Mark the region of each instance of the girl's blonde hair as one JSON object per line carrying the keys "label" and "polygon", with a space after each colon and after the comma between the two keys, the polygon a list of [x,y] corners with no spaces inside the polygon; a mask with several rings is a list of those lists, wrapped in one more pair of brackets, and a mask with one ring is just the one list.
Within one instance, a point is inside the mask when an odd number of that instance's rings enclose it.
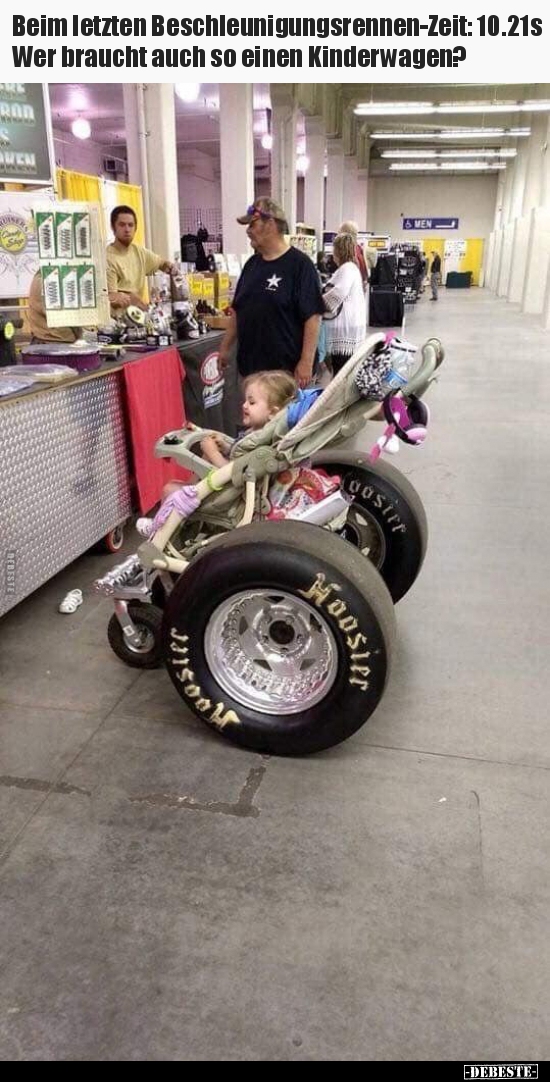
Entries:
{"label": "girl's blonde hair", "polygon": [[264,391],[269,409],[282,409],[296,395],[297,385],[294,379],[288,372],[281,370],[269,370],[255,373],[250,375],[244,380],[243,387],[245,394],[250,384],[259,383]]}
{"label": "girl's blonde hair", "polygon": [[335,238],[333,242],[333,254],[338,258],[340,265],[347,262],[355,262],[355,257],[356,241],[353,235],[349,233],[340,233]]}

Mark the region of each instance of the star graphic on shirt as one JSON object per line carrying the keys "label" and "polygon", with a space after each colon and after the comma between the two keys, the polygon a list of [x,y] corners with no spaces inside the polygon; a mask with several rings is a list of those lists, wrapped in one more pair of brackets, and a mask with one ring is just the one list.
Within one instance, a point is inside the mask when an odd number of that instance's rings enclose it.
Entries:
{"label": "star graphic on shirt", "polygon": [[267,279],[267,287],[266,285],[267,290],[272,291],[277,290],[279,284],[282,279],[274,274],[273,273],[272,277]]}

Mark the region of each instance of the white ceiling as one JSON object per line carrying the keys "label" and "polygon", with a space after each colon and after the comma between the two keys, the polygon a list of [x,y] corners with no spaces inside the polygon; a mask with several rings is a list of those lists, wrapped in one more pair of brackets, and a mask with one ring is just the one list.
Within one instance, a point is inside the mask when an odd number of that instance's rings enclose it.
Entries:
{"label": "white ceiling", "polygon": [[[53,128],[60,132],[70,132],[73,120],[78,116],[88,119],[92,129],[92,139],[103,146],[112,149],[118,145],[123,152],[126,143],[122,84],[98,84],[92,83],[62,84],[50,83],[49,88]],[[176,122],[176,135],[178,146],[185,146],[187,150],[198,149],[214,157],[219,157],[219,84],[201,84],[200,96],[195,103],[185,103],[175,94]],[[258,142],[257,153],[259,162],[263,153],[268,160],[259,143],[261,136],[267,129],[265,109],[270,107],[269,84],[255,84],[254,89],[254,132]]]}
{"label": "white ceiling", "polygon": [[[72,122],[78,115],[87,118],[92,126],[92,139],[113,153],[125,154],[125,132],[122,83],[104,84],[93,83],[53,84],[49,86],[54,130],[58,132],[70,132]],[[359,102],[408,101],[461,101],[522,100],[536,98],[550,98],[550,86],[539,84],[510,84],[497,86],[485,84],[379,84],[358,83],[340,85],[343,102],[351,109]],[[177,144],[181,149],[202,151],[219,161],[219,84],[201,84],[200,96],[195,103],[185,103],[175,95]],[[478,128],[485,126],[512,127],[529,121],[528,115],[511,112],[502,114],[460,114],[431,117],[390,117],[360,118],[359,123],[368,131],[382,130],[395,131],[395,143],[373,144],[371,156],[376,168],[387,169],[379,157],[381,147],[399,146],[399,134],[414,129],[429,132],[443,127]],[[254,110],[255,163],[257,171],[265,173],[270,163],[270,155],[261,146],[261,137],[267,130],[267,110],[270,106],[269,84],[254,84]],[[461,139],[455,143],[445,141],[446,150],[457,146],[482,145],[483,140]],[[303,118],[299,115],[299,137],[303,138]],[[421,148],[422,143],[403,142],[404,146]],[[507,140],[501,139],[498,144],[505,145]],[[488,144],[495,147],[495,140]]]}

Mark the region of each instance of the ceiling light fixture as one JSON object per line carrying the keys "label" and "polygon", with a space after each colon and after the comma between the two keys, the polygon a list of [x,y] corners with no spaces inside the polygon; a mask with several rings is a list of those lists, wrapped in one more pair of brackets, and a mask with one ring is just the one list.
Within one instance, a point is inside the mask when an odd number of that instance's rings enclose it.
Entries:
{"label": "ceiling light fixture", "polygon": [[511,158],[517,155],[517,148],[483,149],[460,149],[450,150],[416,149],[408,149],[382,150],[380,156],[386,159],[434,158],[439,159],[455,157],[460,158]]}
{"label": "ceiling light fixture", "polygon": [[308,170],[310,162],[308,156],[303,154],[296,158],[296,168],[298,172],[304,174]]}
{"label": "ceiling light fixture", "polygon": [[498,137],[528,137],[531,133],[530,127],[520,128],[505,128],[454,129],[443,129],[438,136],[442,139],[454,139],[469,138],[473,137],[482,139],[486,136],[491,138]]}
{"label": "ceiling light fixture", "polygon": [[535,101],[515,102],[499,102],[485,103],[481,102],[447,103],[440,103],[434,110],[439,113],[462,113],[466,114],[487,113],[523,112],[542,111],[550,111],[550,101],[540,99]]}
{"label": "ceiling light fixture", "polygon": [[90,138],[91,134],[91,127],[89,122],[86,118],[79,117],[72,122],[71,129],[74,136],[83,140]]}
{"label": "ceiling light fixture", "polygon": [[550,111],[550,101],[539,99],[522,102],[451,102],[438,104],[434,103],[419,101],[387,103],[380,102],[358,103],[354,109],[354,114],[362,117],[375,116],[383,116],[445,114],[488,114],[516,112]]}
{"label": "ceiling light fixture", "polygon": [[523,128],[498,128],[444,129],[437,131],[400,132],[396,131],[376,131],[368,134],[372,140],[390,139],[396,141],[406,140],[411,141],[435,141],[451,139],[474,138],[482,139],[489,138],[514,138],[530,136],[532,130],[528,127]]}
{"label": "ceiling light fixture", "polygon": [[177,83],[175,86],[175,93],[184,103],[194,103],[199,98],[201,83]]}
{"label": "ceiling light fixture", "polygon": [[271,134],[265,133],[261,139],[261,146],[267,151],[271,151],[273,143],[273,138]]}
{"label": "ceiling light fixture", "polygon": [[483,171],[487,172],[498,171],[506,169],[506,163],[465,162],[461,161],[454,161],[438,162],[429,161],[425,162],[408,162],[392,163],[389,167],[391,171],[470,171],[480,172]]}
{"label": "ceiling light fixture", "polygon": [[360,103],[354,108],[354,113],[359,116],[423,115],[432,113],[436,110],[432,102],[411,101],[409,102],[396,102]]}

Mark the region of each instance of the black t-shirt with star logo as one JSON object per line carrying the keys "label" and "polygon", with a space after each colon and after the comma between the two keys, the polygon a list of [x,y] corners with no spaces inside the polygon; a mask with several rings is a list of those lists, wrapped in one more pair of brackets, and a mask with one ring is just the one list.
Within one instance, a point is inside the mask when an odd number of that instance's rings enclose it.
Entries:
{"label": "black t-shirt with star logo", "polygon": [[257,253],[246,262],[239,280],[233,304],[236,314],[238,338],[237,362],[240,373],[244,376],[263,370],[283,369],[293,372],[301,356],[304,324],[311,316],[323,313],[324,309],[318,276],[311,259],[299,250],[291,247],[276,260],[265,260]]}

